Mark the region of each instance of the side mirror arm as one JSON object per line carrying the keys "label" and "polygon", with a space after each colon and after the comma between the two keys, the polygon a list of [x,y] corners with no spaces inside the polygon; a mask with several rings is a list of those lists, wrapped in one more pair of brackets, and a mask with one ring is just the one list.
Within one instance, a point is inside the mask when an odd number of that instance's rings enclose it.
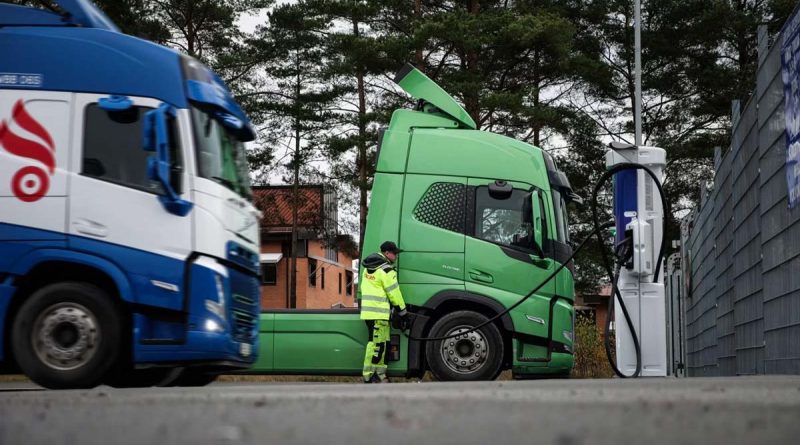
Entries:
{"label": "side mirror arm", "polygon": [[191,210],[194,204],[180,198],[170,182],[171,173],[170,146],[167,117],[176,117],[174,108],[166,104],[162,104],[157,108],[144,114],[143,139],[143,150],[155,153],[148,158],[147,172],[148,178],[161,184],[164,194],[158,197],[167,211],[179,216],[186,216]]}

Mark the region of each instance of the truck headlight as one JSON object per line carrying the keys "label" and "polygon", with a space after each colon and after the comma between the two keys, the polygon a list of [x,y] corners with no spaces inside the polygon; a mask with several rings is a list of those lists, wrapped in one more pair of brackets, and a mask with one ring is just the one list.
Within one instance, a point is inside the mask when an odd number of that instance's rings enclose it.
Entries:
{"label": "truck headlight", "polygon": [[223,331],[221,324],[216,321],[212,319],[206,319],[205,324],[205,330],[209,332],[219,332]]}
{"label": "truck headlight", "polygon": [[222,320],[226,320],[225,296],[225,292],[221,275],[215,274],[215,286],[217,293],[217,301],[210,299],[205,299],[205,306],[207,310],[218,317]]}

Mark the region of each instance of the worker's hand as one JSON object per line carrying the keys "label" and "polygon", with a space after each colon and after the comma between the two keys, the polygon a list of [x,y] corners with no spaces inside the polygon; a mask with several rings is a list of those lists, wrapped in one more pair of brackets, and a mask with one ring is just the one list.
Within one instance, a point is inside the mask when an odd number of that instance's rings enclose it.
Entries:
{"label": "worker's hand", "polygon": [[409,330],[411,326],[412,319],[410,313],[405,309],[398,312],[400,329],[403,331]]}

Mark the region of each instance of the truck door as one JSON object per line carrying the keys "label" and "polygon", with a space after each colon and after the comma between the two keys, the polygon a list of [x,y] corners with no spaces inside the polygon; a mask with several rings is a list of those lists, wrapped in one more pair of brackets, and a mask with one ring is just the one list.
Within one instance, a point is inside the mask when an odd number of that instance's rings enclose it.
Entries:
{"label": "truck door", "polygon": [[463,290],[464,268],[464,235],[466,200],[466,179],[452,176],[420,175],[407,174],[403,194],[402,218],[400,228],[399,247],[404,250],[398,257],[399,273],[398,278],[406,303],[422,304],[431,296],[442,290]]}
{"label": "truck door", "polygon": [[[159,102],[153,99],[131,98],[132,106],[118,111],[100,103],[105,96],[90,94],[78,94],[73,106],[74,146],[71,169],[71,191],[69,203],[69,221],[70,247],[109,258],[126,271],[136,294],[137,302],[178,310],[182,309],[183,262],[192,250],[192,212],[183,218],[167,211],[160,201],[161,186],[147,177],[147,159],[153,154],[143,150],[143,114],[159,106]],[[189,132],[188,116],[180,109],[176,118],[168,123],[172,156],[173,187],[179,194],[189,189],[185,172],[187,153],[182,152],[186,147],[180,141],[187,141]]]}
{"label": "truck door", "polygon": [[[554,270],[553,260],[542,256],[543,240],[548,238],[545,209],[540,191],[527,184],[470,178],[468,183],[470,198],[467,232],[465,247],[465,280],[466,290],[472,293],[489,296],[508,306],[516,302],[544,280]],[[555,294],[555,283],[551,281],[510,314],[516,330],[546,339],[551,297]]]}

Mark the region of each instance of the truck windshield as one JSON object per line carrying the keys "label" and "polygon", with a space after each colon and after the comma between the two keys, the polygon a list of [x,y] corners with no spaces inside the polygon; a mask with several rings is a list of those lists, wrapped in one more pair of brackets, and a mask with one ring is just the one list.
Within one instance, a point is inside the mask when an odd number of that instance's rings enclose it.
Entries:
{"label": "truck windshield", "polygon": [[199,175],[219,183],[247,199],[251,199],[251,192],[249,178],[249,171],[244,144],[240,141],[224,126],[210,114],[192,106],[191,111],[197,147],[197,154]]}

